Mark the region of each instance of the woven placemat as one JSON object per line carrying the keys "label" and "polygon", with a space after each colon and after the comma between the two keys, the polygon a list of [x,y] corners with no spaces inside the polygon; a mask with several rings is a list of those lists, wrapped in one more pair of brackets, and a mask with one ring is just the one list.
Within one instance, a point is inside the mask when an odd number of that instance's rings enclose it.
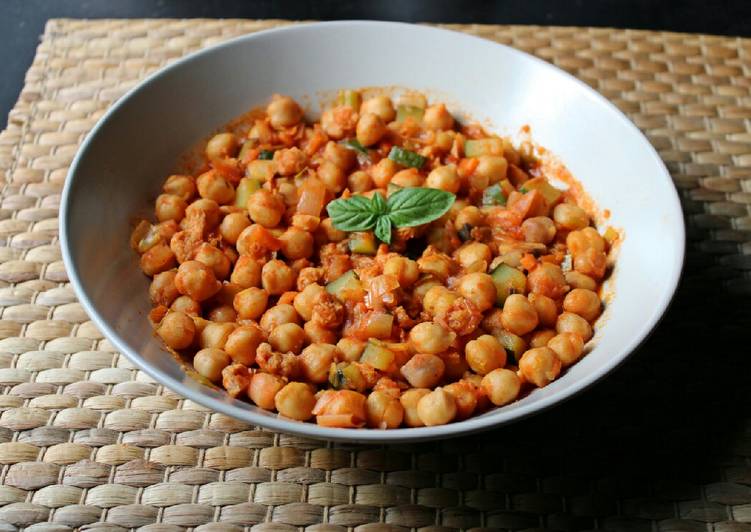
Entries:
{"label": "woven placemat", "polygon": [[111,102],[153,70],[189,52],[234,36],[287,23],[281,21],[131,20],[50,20],[19,100],[0,139],[0,175],[4,175],[0,215],[0,530],[62,531],[71,529],[174,531],[184,530],[325,531],[480,530],[751,531],[751,410],[749,402],[748,304],[727,294],[751,292],[751,215],[751,41],[731,38],[603,29],[481,26],[451,27],[527,50],[570,71],[610,98],[647,134],[667,164],[681,193],[688,222],[689,246],[686,275],[672,310],[647,344],[615,374],[577,398],[532,419],[487,434],[443,442],[384,448],[329,444],[261,430],[207,410],[172,393],[132,367],[88,320],[67,282],[57,239],[57,208],[66,170],[81,140]]}

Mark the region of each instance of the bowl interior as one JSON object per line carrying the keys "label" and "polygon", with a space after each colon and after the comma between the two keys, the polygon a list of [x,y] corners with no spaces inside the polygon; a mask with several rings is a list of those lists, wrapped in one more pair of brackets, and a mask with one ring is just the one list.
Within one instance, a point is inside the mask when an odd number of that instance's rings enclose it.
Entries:
{"label": "bowl interior", "polygon": [[[615,108],[582,83],[543,62],[515,50],[454,32],[403,24],[366,22],[342,22],[297,26],[243,37],[186,58],[157,74],[123,97],[89,135],[72,166],[63,197],[61,236],[65,261],[81,302],[103,332],[125,354],[154,377],[189,398],[230,415],[271,428],[320,438],[366,441],[393,441],[443,437],[478,430],[519,418],[569,396],[601,377],[626,357],[650,331],[664,311],[676,287],[682,263],[684,240],[682,214],[675,190],[661,161],[644,137]],[[149,211],[165,177],[174,169],[178,156],[208,134],[250,108],[265,102],[273,92],[284,93],[315,105],[317,96],[342,87],[398,86],[422,90],[478,118],[487,118],[498,132],[513,132],[529,124],[534,140],[558,155],[597,203],[612,212],[610,223],[624,231],[607,318],[601,321],[593,350],[559,380],[511,405],[459,423],[438,427],[386,431],[331,429],[284,420],[187,378],[178,363],[159,346],[145,317],[150,309],[147,294],[148,282],[137,267],[137,258],[128,246],[131,218]]]}

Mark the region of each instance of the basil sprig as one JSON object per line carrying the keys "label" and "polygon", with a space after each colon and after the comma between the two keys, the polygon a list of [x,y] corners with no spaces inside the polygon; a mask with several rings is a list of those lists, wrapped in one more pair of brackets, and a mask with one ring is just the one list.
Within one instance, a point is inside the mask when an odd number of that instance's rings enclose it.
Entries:
{"label": "basil sprig", "polygon": [[429,188],[402,188],[385,199],[378,191],[370,198],[356,195],[346,199],[338,199],[328,203],[327,210],[335,228],[346,232],[374,230],[375,235],[383,242],[390,244],[392,227],[411,227],[426,224],[443,216],[451,207],[455,199],[454,195],[445,191]]}

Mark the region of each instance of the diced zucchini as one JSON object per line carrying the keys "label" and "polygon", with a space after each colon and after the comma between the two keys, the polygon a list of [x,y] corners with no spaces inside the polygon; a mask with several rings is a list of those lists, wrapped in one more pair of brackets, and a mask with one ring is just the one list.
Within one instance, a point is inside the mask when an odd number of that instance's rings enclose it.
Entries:
{"label": "diced zucchini", "polygon": [[523,295],[526,290],[526,275],[512,266],[502,263],[492,271],[491,276],[496,286],[497,298],[497,305],[502,306],[509,295],[518,293]]}
{"label": "diced zucchini", "polygon": [[367,232],[361,232],[357,233],[353,233],[349,241],[349,248],[352,253],[355,253],[367,255],[375,255],[377,250],[377,244],[373,233]]}
{"label": "diced zucchini", "polygon": [[503,179],[499,184],[504,195],[507,198],[515,189],[514,187],[508,179]]}
{"label": "diced zucchini", "polygon": [[417,153],[394,145],[389,152],[388,158],[401,165],[418,169],[422,168],[427,160],[427,158]]}
{"label": "diced zucchini", "polygon": [[333,281],[327,284],[326,291],[342,302],[349,301],[361,301],[365,292],[355,270],[349,270]]}
{"label": "diced zucchini", "polygon": [[397,106],[396,118],[396,122],[401,123],[405,121],[410,118],[419,123],[422,121],[424,113],[424,108],[414,106],[410,105],[406,105],[402,104]]}
{"label": "diced zucchini", "polygon": [[254,142],[250,141],[243,142],[243,144],[238,154],[237,159],[240,161],[244,161],[249,152],[254,148]]}
{"label": "diced zucchini", "polygon": [[518,191],[525,193],[535,189],[541,194],[548,206],[552,206],[558,202],[562,195],[562,191],[552,186],[545,177],[537,177],[526,181]]}
{"label": "diced zucchini", "polygon": [[259,160],[273,160],[274,155],[274,151],[272,150],[261,150],[258,157]]}
{"label": "diced zucchini", "polygon": [[249,163],[246,168],[246,177],[254,178],[262,182],[269,181],[274,175],[276,171],[276,163],[272,160],[263,160],[257,159]]}
{"label": "diced zucchini", "polygon": [[246,208],[248,199],[249,199],[250,195],[261,187],[261,183],[258,179],[246,177],[241,179],[236,190],[235,205],[241,208]]}
{"label": "diced zucchini", "polygon": [[395,367],[395,360],[396,358],[394,352],[384,346],[382,342],[375,341],[371,339],[366,347],[360,360],[361,363],[366,363],[375,368],[382,371],[392,371]]}
{"label": "diced zucchini", "polygon": [[348,139],[340,141],[340,144],[345,147],[352,150],[364,155],[368,155],[368,152],[357,139]]}
{"label": "diced zucchini", "polygon": [[356,111],[359,111],[362,99],[360,94],[357,90],[345,89],[338,92],[337,100],[337,104],[346,106],[350,107]]}
{"label": "diced zucchini", "polygon": [[518,364],[518,361],[527,348],[527,345],[523,338],[504,329],[499,329],[493,333],[493,334],[503,346],[507,353],[507,363],[515,365]]}
{"label": "diced zucchini", "polygon": [[331,363],[329,374],[329,382],[333,388],[339,390],[344,389],[353,390],[361,392],[365,391],[367,387],[367,383],[360,370],[357,366],[348,362]]}
{"label": "diced zucchini", "polygon": [[496,183],[486,188],[483,192],[482,201],[482,205],[486,206],[501,205],[506,205],[507,198],[500,184]]}
{"label": "diced zucchini", "polygon": [[464,146],[464,151],[465,157],[478,157],[484,155],[503,155],[504,146],[502,139],[495,137],[489,137],[491,138],[477,139],[470,139],[465,141]]}
{"label": "diced zucchini", "polygon": [[603,235],[603,239],[607,242],[609,246],[613,245],[619,237],[618,231],[611,226],[608,226],[605,231]]}
{"label": "diced zucchini", "polygon": [[380,313],[372,313],[369,317],[364,329],[365,336],[369,338],[386,339],[391,337],[394,317],[390,314],[384,312]]}

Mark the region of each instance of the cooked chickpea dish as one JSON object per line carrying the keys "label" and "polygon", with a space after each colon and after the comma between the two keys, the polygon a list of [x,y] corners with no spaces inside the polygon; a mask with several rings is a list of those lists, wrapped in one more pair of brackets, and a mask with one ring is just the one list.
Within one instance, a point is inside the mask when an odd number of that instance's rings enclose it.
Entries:
{"label": "cooked chickpea dish", "polygon": [[250,114],[207,142],[204,163],[197,175],[169,175],[155,201],[155,221],[140,220],[132,234],[131,245],[140,256],[140,267],[150,279],[151,322],[165,346],[191,364],[202,380],[222,386],[228,394],[288,418],[333,427],[386,429],[440,425],[462,420],[513,402],[535,388],[547,386],[583,356],[603,306],[600,290],[609,268],[608,253],[617,236],[610,228],[601,236],[574,192],[553,187],[533,149],[525,143],[518,147],[474,124],[460,124],[443,103],[428,103],[421,93],[405,93],[398,99],[345,89],[317,122],[305,122],[302,107],[289,96],[274,95],[264,112]]}

